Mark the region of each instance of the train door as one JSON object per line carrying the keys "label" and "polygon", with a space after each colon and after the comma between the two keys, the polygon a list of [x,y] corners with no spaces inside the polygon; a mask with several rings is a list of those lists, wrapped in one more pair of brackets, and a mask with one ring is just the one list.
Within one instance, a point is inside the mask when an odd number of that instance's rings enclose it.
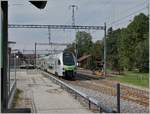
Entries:
{"label": "train door", "polygon": [[55,59],[52,58],[51,60],[52,72],[54,75],[55,71]]}
{"label": "train door", "polygon": [[62,75],[61,70],[61,62],[59,58],[57,61],[57,72],[60,77]]}
{"label": "train door", "polygon": [[55,75],[59,74],[57,72],[57,59],[55,59],[55,62],[54,65],[55,63],[54,68]]}

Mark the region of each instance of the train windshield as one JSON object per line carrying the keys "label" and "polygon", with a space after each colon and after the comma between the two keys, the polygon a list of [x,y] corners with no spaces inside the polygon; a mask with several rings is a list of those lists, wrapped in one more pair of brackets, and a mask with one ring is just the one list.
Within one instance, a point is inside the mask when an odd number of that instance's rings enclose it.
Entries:
{"label": "train windshield", "polygon": [[64,65],[75,65],[74,59],[72,53],[63,53],[63,61]]}

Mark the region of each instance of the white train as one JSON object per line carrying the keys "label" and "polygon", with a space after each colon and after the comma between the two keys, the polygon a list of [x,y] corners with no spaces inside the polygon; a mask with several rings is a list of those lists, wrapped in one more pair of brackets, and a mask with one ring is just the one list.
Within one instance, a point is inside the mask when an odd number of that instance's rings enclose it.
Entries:
{"label": "white train", "polygon": [[75,78],[76,74],[77,66],[77,62],[75,56],[74,57],[73,53],[65,51],[62,52],[58,54],[45,56],[44,56],[37,59],[37,67],[38,67],[43,70],[45,70],[58,76],[64,77],[67,78]]}

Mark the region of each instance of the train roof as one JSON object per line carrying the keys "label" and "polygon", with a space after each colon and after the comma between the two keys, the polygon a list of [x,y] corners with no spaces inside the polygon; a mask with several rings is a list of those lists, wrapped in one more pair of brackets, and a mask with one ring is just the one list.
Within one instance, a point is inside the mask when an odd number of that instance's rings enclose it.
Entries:
{"label": "train roof", "polygon": [[64,52],[65,53],[69,53],[74,54],[72,52],[68,51],[62,51],[62,52],[55,54],[51,54],[41,55],[39,58],[43,59],[41,58],[46,59],[52,57],[57,57],[55,56],[59,57],[57,56],[62,56]]}

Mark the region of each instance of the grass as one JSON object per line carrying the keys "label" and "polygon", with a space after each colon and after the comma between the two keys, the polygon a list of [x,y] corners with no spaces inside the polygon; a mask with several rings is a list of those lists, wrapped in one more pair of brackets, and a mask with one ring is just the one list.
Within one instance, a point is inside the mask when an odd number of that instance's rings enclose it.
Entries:
{"label": "grass", "polygon": [[19,89],[16,89],[16,92],[12,103],[12,107],[15,108],[19,101],[21,100],[20,95],[23,91]]}
{"label": "grass", "polygon": [[109,77],[106,79],[110,80],[114,80],[119,81],[123,83],[126,83],[134,85],[148,88],[149,86],[149,73],[141,73],[133,71],[125,71],[127,72],[123,72],[125,73],[121,75],[117,75],[113,77]]}

